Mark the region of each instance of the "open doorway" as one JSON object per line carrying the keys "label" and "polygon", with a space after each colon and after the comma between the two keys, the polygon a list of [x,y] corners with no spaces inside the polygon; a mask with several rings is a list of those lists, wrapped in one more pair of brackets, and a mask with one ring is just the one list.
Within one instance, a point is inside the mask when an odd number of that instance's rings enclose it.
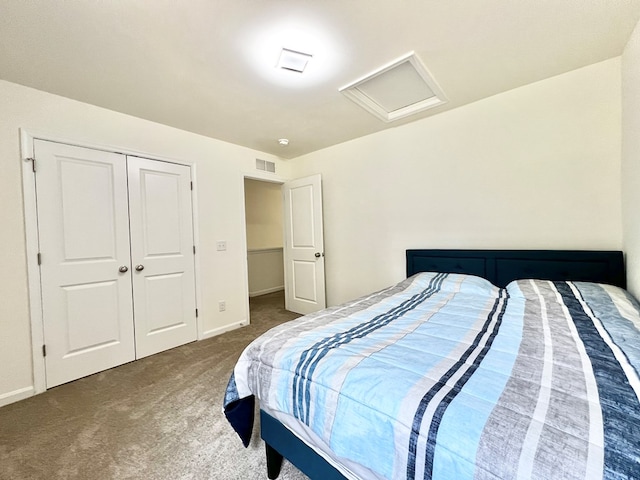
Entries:
{"label": "open doorway", "polygon": [[283,213],[281,184],[253,179],[245,178],[244,183],[248,281],[250,315],[252,319],[258,314],[266,313],[266,310],[284,310],[285,300],[284,291],[285,287],[283,249]]}
{"label": "open doorway", "polygon": [[[300,314],[310,313],[326,308],[322,199],[322,184],[320,175],[316,174],[286,182],[264,180],[245,176],[243,185],[245,201],[245,223],[247,254],[247,264],[248,300],[276,293],[283,297],[286,310]],[[249,316],[254,317],[249,300]]]}

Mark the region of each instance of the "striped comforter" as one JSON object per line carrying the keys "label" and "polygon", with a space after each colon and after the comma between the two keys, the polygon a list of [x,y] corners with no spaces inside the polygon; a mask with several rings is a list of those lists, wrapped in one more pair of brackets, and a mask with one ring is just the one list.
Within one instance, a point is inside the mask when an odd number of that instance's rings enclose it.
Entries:
{"label": "striped comforter", "polygon": [[623,290],[600,284],[519,280],[500,290],[482,278],[458,274],[422,273],[389,288],[344,305],[306,316],[271,330],[247,347],[236,365],[225,396],[225,413],[247,442],[251,427],[254,395],[262,407],[321,452],[349,478],[423,479],[562,479],[619,478],[640,479],[640,312],[637,302]]}

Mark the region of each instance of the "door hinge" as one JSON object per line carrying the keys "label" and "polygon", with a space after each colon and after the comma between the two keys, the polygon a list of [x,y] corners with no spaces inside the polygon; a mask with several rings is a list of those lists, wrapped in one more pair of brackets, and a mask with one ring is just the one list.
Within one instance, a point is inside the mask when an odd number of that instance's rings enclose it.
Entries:
{"label": "door hinge", "polygon": [[43,357],[46,357],[47,353],[46,352],[46,345],[43,345],[42,348],[42,353]]}
{"label": "door hinge", "polygon": [[42,261],[42,257],[40,252],[38,252],[37,255],[37,261],[38,265],[41,265]]}
{"label": "door hinge", "polygon": [[191,181],[190,184],[190,188],[193,192],[193,181]]}
{"label": "door hinge", "polygon": [[198,318],[198,310],[196,307],[195,312],[196,318]]}
{"label": "door hinge", "polygon": [[196,246],[194,245],[193,248],[193,252],[195,256],[196,253]]}
{"label": "door hinge", "polygon": [[32,170],[35,174],[36,170],[36,162],[35,158],[31,157],[30,157],[26,159],[26,161],[30,161],[32,164]]}

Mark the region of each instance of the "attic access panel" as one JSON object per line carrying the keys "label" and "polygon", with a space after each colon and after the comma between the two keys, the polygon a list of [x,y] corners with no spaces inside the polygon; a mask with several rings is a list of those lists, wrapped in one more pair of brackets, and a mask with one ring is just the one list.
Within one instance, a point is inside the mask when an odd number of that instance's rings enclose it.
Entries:
{"label": "attic access panel", "polygon": [[339,91],[356,103],[384,121],[389,122],[444,104],[448,101],[443,92],[414,52],[410,53],[350,84],[339,89]]}

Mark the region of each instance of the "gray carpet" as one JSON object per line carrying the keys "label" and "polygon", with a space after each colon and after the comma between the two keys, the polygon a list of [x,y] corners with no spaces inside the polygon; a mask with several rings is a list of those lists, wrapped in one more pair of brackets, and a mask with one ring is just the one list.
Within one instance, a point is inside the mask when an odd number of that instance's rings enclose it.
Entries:
{"label": "gray carpet", "polygon": [[[230,479],[267,479],[264,446],[256,431],[249,448],[245,449],[221,412],[223,397],[227,381],[237,358],[251,340],[269,328],[298,316],[284,310],[282,292],[251,299],[251,325],[210,339],[180,347],[51,389],[43,394],[0,408],[0,479]],[[279,478],[283,480],[307,479],[304,475],[285,461]]]}

